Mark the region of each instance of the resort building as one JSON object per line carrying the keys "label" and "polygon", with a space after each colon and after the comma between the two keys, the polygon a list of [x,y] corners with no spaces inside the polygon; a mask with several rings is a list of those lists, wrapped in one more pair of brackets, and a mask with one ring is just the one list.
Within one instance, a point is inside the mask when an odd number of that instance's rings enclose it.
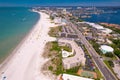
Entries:
{"label": "resort building", "polygon": [[62,50],[62,57],[65,58],[66,58],[72,55],[75,55],[75,51],[73,49],[72,52],[67,52],[69,51]]}
{"label": "resort building", "polygon": [[54,20],[53,20],[55,24],[66,25],[66,20],[60,17],[54,17]]}
{"label": "resort building", "polygon": [[76,34],[76,33],[69,25],[68,27],[68,23],[66,26],[62,26],[62,32],[59,33],[59,36],[63,38],[70,38],[74,39],[78,38],[78,34]]}
{"label": "resort building", "polygon": [[98,24],[88,22],[84,22],[95,28],[99,30],[104,33],[108,34],[112,32],[112,30],[107,28],[105,28],[102,26]]}
{"label": "resort building", "polygon": [[100,49],[103,53],[104,54],[111,52],[113,52],[115,50],[111,47],[106,45],[102,45],[101,44]]}
{"label": "resort building", "polygon": [[59,35],[60,37],[64,38],[68,38],[77,39],[78,37],[78,35],[76,34],[68,33],[64,32],[60,32]]}
{"label": "resort building", "polygon": [[74,51],[69,43],[59,42],[59,44],[58,42],[59,46],[65,46],[70,47],[68,48],[72,50],[70,51],[69,52],[63,49],[62,50],[62,57],[65,58],[66,58],[70,56],[75,54],[75,51]]}
{"label": "resort building", "polygon": [[72,75],[67,74],[63,74],[59,77],[61,78],[57,80],[93,80],[93,79],[81,77]]}
{"label": "resort building", "polygon": [[54,20],[55,25],[56,24],[60,24],[61,22],[61,18],[59,17],[55,17]]}
{"label": "resort building", "polygon": [[67,43],[68,45],[68,42],[71,46],[73,50],[71,50],[75,52],[73,54],[75,55],[70,57],[64,58],[62,60],[63,63],[64,69],[68,69],[78,66],[82,65],[83,67],[85,64],[86,59],[83,51],[82,48],[77,45],[74,41],[63,39],[59,39],[58,41],[59,45],[61,42],[62,44],[65,43],[66,44]]}

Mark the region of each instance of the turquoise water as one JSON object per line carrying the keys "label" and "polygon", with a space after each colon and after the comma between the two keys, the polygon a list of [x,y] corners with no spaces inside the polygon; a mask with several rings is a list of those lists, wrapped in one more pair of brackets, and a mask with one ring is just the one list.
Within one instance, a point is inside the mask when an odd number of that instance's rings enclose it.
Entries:
{"label": "turquoise water", "polygon": [[4,61],[3,60],[8,54],[12,52],[12,51],[25,36],[32,28],[35,25],[39,18],[40,17],[39,14],[34,12],[30,11],[30,8],[16,7],[0,7],[0,61]]}

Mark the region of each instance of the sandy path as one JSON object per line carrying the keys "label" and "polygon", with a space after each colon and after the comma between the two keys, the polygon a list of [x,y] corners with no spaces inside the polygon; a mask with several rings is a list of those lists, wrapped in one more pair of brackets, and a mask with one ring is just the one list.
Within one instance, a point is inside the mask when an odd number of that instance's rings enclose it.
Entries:
{"label": "sandy path", "polygon": [[50,17],[46,14],[40,12],[38,13],[42,16],[41,17],[38,22],[35,26],[35,27],[31,32],[26,39],[22,44],[17,50],[14,55],[10,60],[6,66],[5,64],[5,67],[1,70],[5,73],[0,76],[5,76],[7,77],[6,80],[50,80],[49,78],[43,75],[40,71],[40,69],[42,66],[46,61],[45,59],[41,57],[41,55],[43,52],[45,44],[49,41],[53,41],[57,39],[48,36],[49,27],[53,26],[57,26],[52,23],[49,22],[51,21],[47,18]]}

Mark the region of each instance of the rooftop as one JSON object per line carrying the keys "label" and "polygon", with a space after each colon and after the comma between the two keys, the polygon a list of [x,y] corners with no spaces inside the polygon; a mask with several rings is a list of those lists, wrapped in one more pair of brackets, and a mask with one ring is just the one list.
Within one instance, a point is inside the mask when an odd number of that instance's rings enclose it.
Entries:
{"label": "rooftop", "polygon": [[101,45],[101,49],[103,49],[109,51],[113,51],[113,48],[109,46],[105,45]]}
{"label": "rooftop", "polygon": [[78,46],[74,41],[61,39],[57,42],[63,42],[68,43],[72,45],[72,50],[73,48],[76,54],[74,55],[76,56],[65,58],[63,59],[63,63],[66,64],[72,64],[77,62],[81,62],[84,66],[86,58],[84,57],[84,53],[81,47]]}
{"label": "rooftop", "polygon": [[87,78],[76,76],[67,74],[63,74],[62,76],[63,80],[94,80],[92,79]]}
{"label": "rooftop", "polygon": [[81,23],[86,23],[95,28],[107,34],[111,33],[113,31],[111,29],[105,28],[102,26],[101,25],[89,22],[83,22]]}
{"label": "rooftop", "polygon": [[111,47],[106,45],[101,45],[100,48],[103,53],[112,52],[115,50]]}

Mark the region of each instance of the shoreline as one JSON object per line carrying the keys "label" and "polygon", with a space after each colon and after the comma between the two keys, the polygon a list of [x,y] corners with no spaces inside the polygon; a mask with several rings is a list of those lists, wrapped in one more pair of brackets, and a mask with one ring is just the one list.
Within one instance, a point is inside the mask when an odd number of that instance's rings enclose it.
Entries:
{"label": "shoreline", "polygon": [[[49,15],[46,14],[41,12],[37,12],[40,14],[40,17],[38,21],[37,22],[29,32],[18,45],[13,51],[2,63],[0,67],[0,79],[1,77],[1,76],[5,76],[11,80],[32,80],[36,78],[35,76],[37,75],[39,78],[40,79],[42,78],[44,80],[49,80],[50,75],[49,77],[44,76],[40,71],[40,69],[45,62],[46,60],[43,58],[41,56],[44,50],[44,47],[47,42],[56,40],[57,39],[50,37],[48,34],[48,32],[51,26],[52,27],[56,26],[55,24],[51,23],[50,24],[50,20],[48,20]],[[2,73],[3,72],[5,73]]]}
{"label": "shoreline", "polygon": [[[40,19],[40,14],[39,16],[39,18],[35,25],[33,25],[33,26],[28,32],[28,33],[23,36],[23,40],[22,38],[21,40],[11,52],[12,53],[9,53],[5,59],[0,63],[0,71],[1,73],[1,69],[5,66],[3,65],[7,65],[9,61],[12,57],[14,57],[16,51],[17,53],[17,51],[22,45],[29,36],[34,29],[36,24],[38,24],[38,23]],[[34,10],[33,12],[35,12]],[[38,12],[37,13],[39,14]]]}

